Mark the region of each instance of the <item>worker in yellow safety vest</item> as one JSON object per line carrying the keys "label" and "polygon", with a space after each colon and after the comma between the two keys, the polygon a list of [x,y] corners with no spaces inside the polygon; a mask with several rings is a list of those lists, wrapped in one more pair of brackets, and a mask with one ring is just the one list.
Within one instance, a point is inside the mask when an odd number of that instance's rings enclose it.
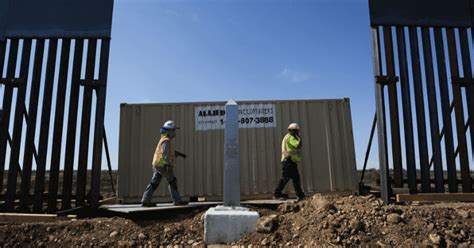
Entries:
{"label": "worker in yellow safety vest", "polygon": [[287,199],[289,194],[283,194],[282,191],[287,183],[291,178],[295,190],[296,191],[297,199],[300,200],[304,199],[305,195],[301,187],[300,176],[298,171],[297,164],[301,159],[301,155],[302,141],[299,133],[300,129],[299,125],[296,123],[291,123],[288,128],[288,132],[283,139],[282,144],[282,156],[281,160],[282,170],[282,177],[279,182],[274,192],[274,199]]}
{"label": "worker in yellow safety vest", "polygon": [[178,191],[177,180],[174,174],[175,157],[180,156],[186,159],[186,154],[174,150],[174,144],[173,140],[176,135],[176,129],[179,129],[175,125],[173,121],[167,121],[160,130],[161,136],[154,154],[152,163],[153,171],[153,175],[150,182],[146,188],[141,201],[143,207],[153,207],[157,204],[151,203],[152,195],[160,183],[162,178],[165,177],[169,184],[169,191],[173,201],[174,205],[185,205],[188,203],[182,200]]}

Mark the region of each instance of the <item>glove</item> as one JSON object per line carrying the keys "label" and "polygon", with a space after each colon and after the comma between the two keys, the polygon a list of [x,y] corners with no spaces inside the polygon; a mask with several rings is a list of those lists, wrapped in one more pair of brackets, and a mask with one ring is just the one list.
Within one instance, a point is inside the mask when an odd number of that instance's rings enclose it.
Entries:
{"label": "glove", "polygon": [[179,152],[176,151],[176,156],[179,156],[184,158],[185,160],[187,157],[187,155],[183,153]]}

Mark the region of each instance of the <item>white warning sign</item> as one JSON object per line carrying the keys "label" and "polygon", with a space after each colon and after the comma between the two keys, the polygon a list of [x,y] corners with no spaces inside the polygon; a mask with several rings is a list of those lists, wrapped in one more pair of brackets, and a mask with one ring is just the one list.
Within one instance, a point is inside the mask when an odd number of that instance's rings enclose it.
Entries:
{"label": "white warning sign", "polygon": [[[243,105],[239,105],[239,128],[271,128],[276,127],[276,117],[275,104],[245,104]],[[225,106],[217,106],[199,106],[195,107],[195,124],[196,130],[204,131],[207,130],[224,129],[225,119]]]}

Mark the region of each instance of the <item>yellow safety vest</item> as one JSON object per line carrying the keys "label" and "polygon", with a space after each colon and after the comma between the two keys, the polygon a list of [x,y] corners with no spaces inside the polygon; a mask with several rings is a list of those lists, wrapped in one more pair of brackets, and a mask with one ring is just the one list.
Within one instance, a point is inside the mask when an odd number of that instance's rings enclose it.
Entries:
{"label": "yellow safety vest", "polygon": [[175,154],[174,145],[171,139],[165,135],[162,135],[160,140],[156,148],[153,159],[152,165],[156,168],[163,167],[166,163],[167,162],[163,160],[162,154],[163,156],[163,151],[162,144],[166,141],[168,141],[170,146],[170,154],[169,156],[170,164],[174,166],[175,162]]}
{"label": "yellow safety vest", "polygon": [[282,145],[282,161],[286,159],[284,158],[290,157],[291,161],[297,162],[301,161],[300,147],[300,143],[301,143],[300,139],[290,134],[285,134],[287,135],[283,138]]}

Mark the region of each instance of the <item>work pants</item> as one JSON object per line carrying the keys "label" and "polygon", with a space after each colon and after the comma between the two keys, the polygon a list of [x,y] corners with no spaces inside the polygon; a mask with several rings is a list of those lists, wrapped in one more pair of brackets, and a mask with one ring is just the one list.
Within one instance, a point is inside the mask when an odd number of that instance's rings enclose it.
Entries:
{"label": "work pants", "polygon": [[153,174],[150,182],[146,188],[141,201],[143,203],[150,203],[154,192],[158,187],[163,177],[166,179],[169,185],[168,188],[173,201],[175,203],[181,202],[181,198],[177,186],[177,180],[174,174],[173,166],[166,165],[161,168],[153,168]]}
{"label": "work pants", "polygon": [[299,172],[297,167],[297,163],[296,163],[290,159],[287,159],[281,162],[282,168],[282,177],[280,180],[274,193],[275,196],[281,195],[284,188],[290,179],[292,180],[294,189],[298,198],[302,198],[305,196],[303,191],[301,187],[300,177]]}

